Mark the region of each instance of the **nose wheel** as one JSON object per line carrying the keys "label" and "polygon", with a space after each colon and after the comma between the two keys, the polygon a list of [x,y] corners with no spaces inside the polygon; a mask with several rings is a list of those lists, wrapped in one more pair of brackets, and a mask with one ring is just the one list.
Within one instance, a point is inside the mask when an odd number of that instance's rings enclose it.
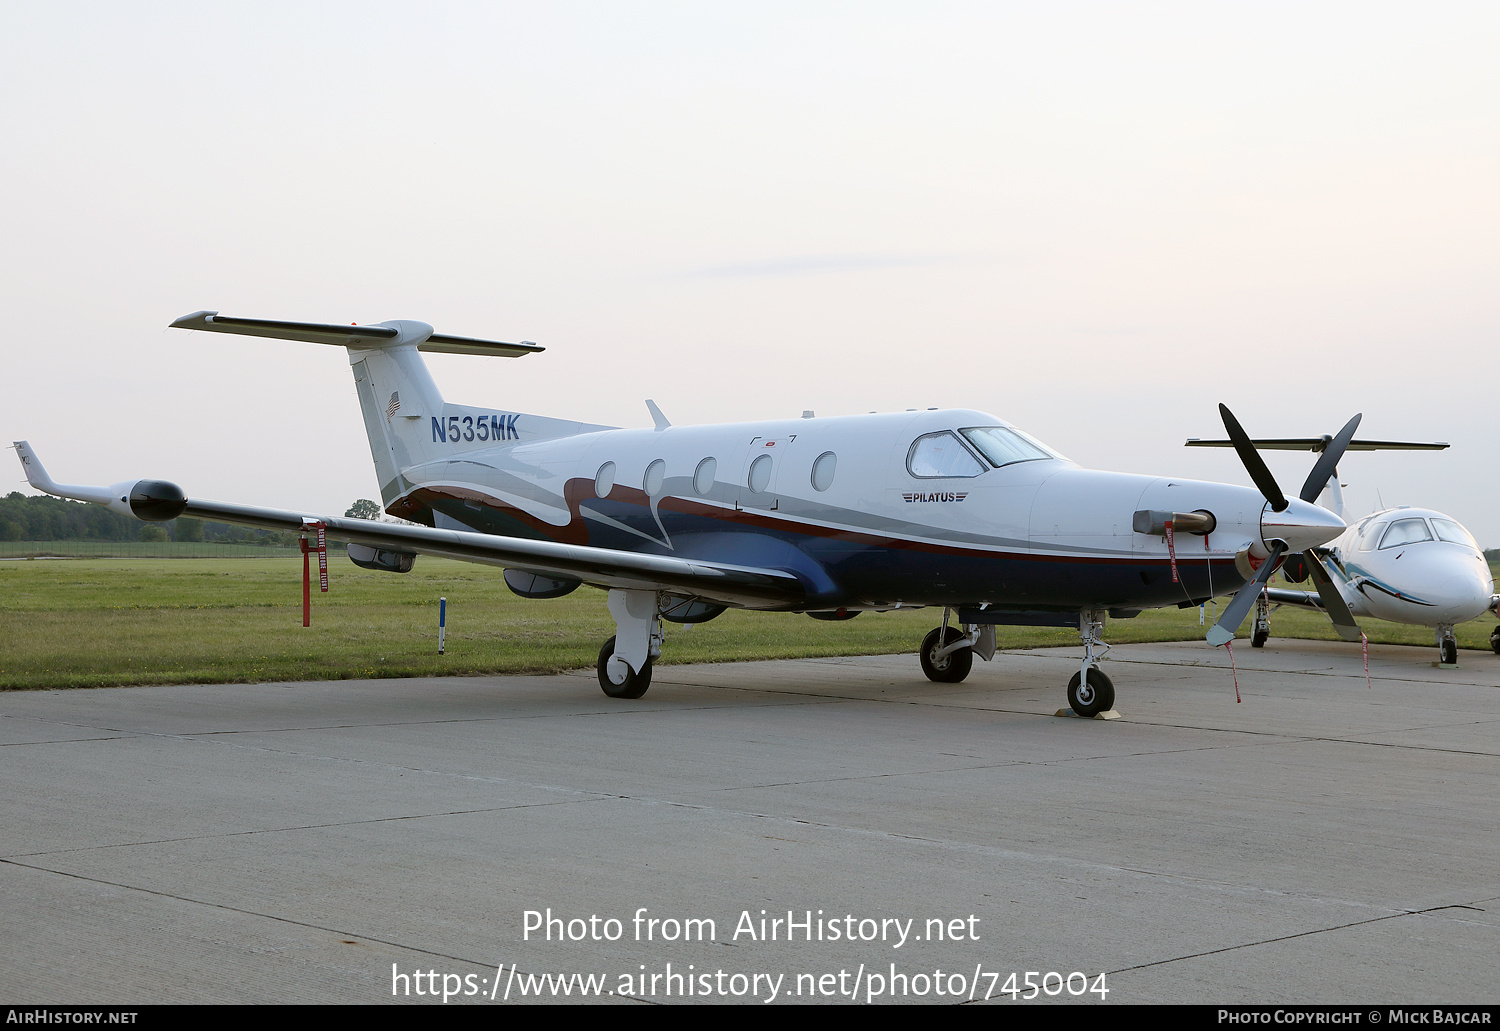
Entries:
{"label": "nose wheel", "polygon": [[1095,667],[1089,667],[1086,682],[1080,673],[1075,673],[1069,683],[1067,692],[1070,708],[1079,716],[1089,718],[1113,708],[1115,697],[1114,686],[1109,678]]}
{"label": "nose wheel", "polygon": [[1440,649],[1441,665],[1457,665],[1458,659],[1458,651],[1454,628],[1450,625],[1444,625],[1437,628],[1437,641]]}
{"label": "nose wheel", "polygon": [[1496,654],[1500,654],[1500,626],[1497,626],[1490,636],[1490,642],[1493,650]]}

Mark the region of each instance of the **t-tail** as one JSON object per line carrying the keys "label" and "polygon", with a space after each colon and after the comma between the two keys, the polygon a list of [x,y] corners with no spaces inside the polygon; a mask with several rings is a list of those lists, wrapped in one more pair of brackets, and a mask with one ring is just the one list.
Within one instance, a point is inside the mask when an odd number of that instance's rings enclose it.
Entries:
{"label": "t-tail", "polygon": [[202,310],[175,320],[171,327],[335,345],[347,348],[384,506],[389,511],[413,488],[405,471],[464,452],[519,442],[550,439],[607,428],[492,408],[482,408],[445,402],[419,352],[452,353],[514,358],[545,349],[530,342],[510,343],[439,334],[424,322],[399,320],[370,325],[339,325],[233,318]]}

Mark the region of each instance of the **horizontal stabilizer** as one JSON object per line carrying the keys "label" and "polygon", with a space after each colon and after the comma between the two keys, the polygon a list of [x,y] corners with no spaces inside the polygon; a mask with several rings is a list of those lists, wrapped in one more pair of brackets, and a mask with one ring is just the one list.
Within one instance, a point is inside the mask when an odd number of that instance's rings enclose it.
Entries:
{"label": "horizontal stabilizer", "polygon": [[505,357],[517,357],[546,349],[530,342],[511,343],[434,333],[425,324],[412,322],[386,323],[371,325],[338,325],[225,317],[213,311],[200,311],[182,317],[171,323],[171,327],[291,340],[355,348],[377,348],[394,344],[415,342],[420,352],[471,354]]}
{"label": "horizontal stabilizer", "polygon": [[[1250,441],[1258,450],[1306,450],[1320,453],[1332,440],[1331,436],[1313,438],[1258,438]],[[1345,451],[1404,450],[1443,450],[1451,445],[1446,442],[1416,442],[1364,440],[1354,439],[1348,445]],[[1207,440],[1192,438],[1186,441],[1186,446],[1207,447],[1234,447],[1231,440]]]}

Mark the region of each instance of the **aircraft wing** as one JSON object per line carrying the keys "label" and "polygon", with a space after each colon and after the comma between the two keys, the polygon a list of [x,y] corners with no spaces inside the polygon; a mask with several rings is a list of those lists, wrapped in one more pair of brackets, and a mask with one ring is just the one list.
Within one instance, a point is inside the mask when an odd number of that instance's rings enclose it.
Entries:
{"label": "aircraft wing", "polygon": [[296,533],[306,532],[310,524],[324,523],[328,538],[388,550],[448,557],[580,581],[603,588],[670,591],[730,606],[763,609],[795,609],[806,597],[802,581],[789,571],[502,536],[347,518],[337,518],[185,498],[179,488],[163,481],[139,480],[103,487],[56,484],[47,474],[27,442],[15,443],[31,486],[48,494],[106,505],[113,510],[159,521],[182,515]]}
{"label": "aircraft wing", "polygon": [[1314,578],[1320,592],[1327,592],[1327,596],[1318,593],[1276,588],[1267,588],[1265,593],[1270,601],[1279,604],[1290,604],[1315,609],[1328,615],[1336,632],[1345,640],[1353,642],[1361,639],[1362,633],[1347,605],[1324,572],[1321,582],[1314,573]]}
{"label": "aircraft wing", "polygon": [[328,538],[384,549],[447,557],[577,580],[598,587],[637,590],[667,590],[737,607],[762,608],[794,608],[806,595],[798,576],[787,571],[478,533],[344,518],[321,517],[217,502],[188,500],[182,514],[205,519],[301,533],[309,522],[324,522]]}
{"label": "aircraft wing", "polygon": [[1291,604],[1323,611],[1323,605],[1317,593],[1297,590],[1277,588],[1266,588],[1265,593],[1270,601],[1277,604]]}

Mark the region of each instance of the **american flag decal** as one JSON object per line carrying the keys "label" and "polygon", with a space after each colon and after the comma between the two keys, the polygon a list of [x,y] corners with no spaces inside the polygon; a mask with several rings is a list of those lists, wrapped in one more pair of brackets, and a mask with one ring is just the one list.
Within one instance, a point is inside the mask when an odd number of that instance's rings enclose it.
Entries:
{"label": "american flag decal", "polygon": [[392,417],[396,411],[400,409],[399,392],[393,392],[386,409],[386,415],[388,419]]}

